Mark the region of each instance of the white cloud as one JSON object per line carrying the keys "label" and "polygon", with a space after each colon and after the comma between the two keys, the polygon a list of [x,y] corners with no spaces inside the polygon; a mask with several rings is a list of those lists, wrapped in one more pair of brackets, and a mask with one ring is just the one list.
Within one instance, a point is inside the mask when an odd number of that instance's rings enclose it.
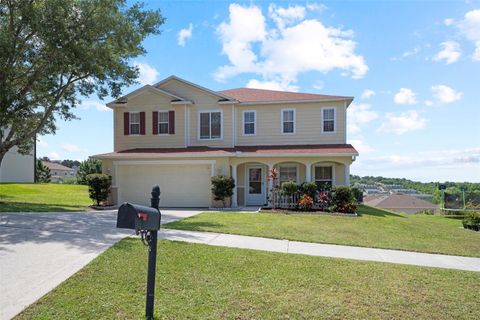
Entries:
{"label": "white cloud", "polygon": [[69,143],[66,143],[62,144],[62,149],[69,152],[79,152],[83,150],[78,146],[74,144]]}
{"label": "white cloud", "polygon": [[438,102],[446,104],[454,102],[460,99],[463,95],[463,93],[445,85],[435,85],[431,87],[431,90],[434,96],[437,100]]}
{"label": "white cloud", "polygon": [[426,106],[432,106],[434,104],[433,101],[429,100],[425,100],[424,103]]}
{"label": "white cloud", "polygon": [[400,114],[388,113],[386,115],[386,120],[382,124],[378,130],[378,131],[388,133],[393,133],[399,135],[412,131],[420,130],[426,127],[427,120],[421,117],[417,111],[413,110],[409,110]]}
{"label": "white cloud", "polygon": [[289,91],[296,92],[299,90],[299,87],[291,84],[289,81],[274,81],[276,80],[268,81],[262,81],[255,79],[250,79],[246,86],[248,88],[264,89],[269,90]]}
{"label": "white cloud", "polygon": [[366,89],[366,91],[365,89],[361,95],[361,99],[368,99],[372,97],[376,94],[374,90],[368,89]]}
{"label": "white cloud", "polygon": [[[305,19],[308,8],[297,5],[284,8],[272,4],[269,8],[269,15],[265,17],[259,7],[254,5],[244,6],[232,3],[229,7],[229,20],[221,23],[217,29],[218,34],[222,43],[222,53],[228,57],[229,64],[219,67],[215,73],[216,81],[223,81],[230,77],[244,73],[252,73],[260,75],[263,81],[287,84],[295,83],[299,74],[311,71],[326,73],[335,69],[339,69],[349,74],[355,79],[363,77],[369,69],[363,57],[355,53],[356,42],[352,40],[354,31],[325,26],[321,21],[314,19]],[[267,27],[267,18],[274,22],[275,27]]]}
{"label": "white cloud", "polygon": [[49,152],[47,155],[50,160],[60,160],[61,158],[59,154],[55,152],[51,151],[53,152]]}
{"label": "white cloud", "polygon": [[389,59],[393,61],[398,61],[408,57],[411,56],[417,55],[421,50],[421,48],[420,47],[416,47],[411,50],[406,51],[401,54],[401,55],[397,57],[393,57]]}
{"label": "white cloud", "polygon": [[348,143],[352,144],[355,149],[361,154],[369,153],[374,151],[374,149],[362,139],[349,139]]}
{"label": "white cloud", "polygon": [[477,10],[472,10],[468,12],[464,15],[464,19],[458,22],[457,25],[462,35],[473,43],[475,47],[475,50],[471,58],[475,61],[480,61],[480,9],[475,9]]}
{"label": "white cloud", "polygon": [[86,100],[88,101],[83,101],[80,106],[80,108],[85,109],[95,108],[96,110],[101,111],[111,111],[111,109],[107,108],[105,104],[98,101],[92,100]]}
{"label": "white cloud", "polygon": [[143,85],[151,84],[155,82],[159,74],[159,72],[153,67],[146,63],[134,62],[134,66],[138,68],[139,70],[139,77],[138,81]]}
{"label": "white cloud", "polygon": [[402,88],[395,94],[394,98],[394,102],[398,104],[413,104],[417,103],[416,96],[416,95],[411,89],[407,88]]}
{"label": "white cloud", "polygon": [[193,26],[192,23],[190,23],[188,28],[184,28],[179,31],[178,34],[177,41],[178,45],[183,47],[186,45],[186,41],[192,37]]}
{"label": "white cloud", "polygon": [[450,64],[455,62],[459,59],[461,55],[460,46],[458,42],[454,41],[447,41],[441,43],[442,50],[435,55],[432,59],[432,60],[436,61],[440,61],[445,60],[445,64]]}
{"label": "white cloud", "polygon": [[451,18],[447,18],[445,19],[444,19],[443,23],[445,24],[443,25],[449,26],[453,25],[455,21],[453,21],[455,20]]}
{"label": "white cloud", "polygon": [[371,110],[371,105],[363,103],[358,104],[354,103],[348,107],[347,112],[347,127],[348,133],[359,133],[361,130],[361,126],[366,124],[378,118],[378,114],[374,111]]}
{"label": "white cloud", "polygon": [[316,81],[312,86],[314,89],[319,90],[323,90],[324,86],[324,82],[322,81]]}

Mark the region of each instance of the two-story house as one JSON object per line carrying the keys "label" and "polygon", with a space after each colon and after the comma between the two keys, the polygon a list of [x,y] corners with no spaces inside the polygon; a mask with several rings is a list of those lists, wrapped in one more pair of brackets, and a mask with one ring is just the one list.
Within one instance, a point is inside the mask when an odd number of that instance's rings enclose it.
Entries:
{"label": "two-story house", "polygon": [[103,162],[104,171],[112,176],[112,201],[117,204],[126,201],[148,204],[151,187],[158,183],[161,188],[161,207],[207,207],[212,206],[211,177],[219,174],[232,176],[237,181],[230,206],[261,206],[267,203],[267,193],[271,188],[272,181],[267,178],[269,170],[274,168],[278,170],[280,182],[291,180],[298,182],[311,181],[336,185],[349,185],[349,167],[359,153],[346,142],[346,110],[354,98],[348,97],[242,88],[215,92],[172,75],[154,85],[147,85],[107,104],[113,110],[114,124],[114,152],[93,156]]}

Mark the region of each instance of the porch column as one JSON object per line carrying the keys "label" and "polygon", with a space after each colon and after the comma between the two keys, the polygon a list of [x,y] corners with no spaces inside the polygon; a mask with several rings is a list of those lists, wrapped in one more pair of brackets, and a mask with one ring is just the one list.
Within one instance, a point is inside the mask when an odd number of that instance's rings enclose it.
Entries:
{"label": "porch column", "polygon": [[234,166],[233,164],[231,165],[232,169],[231,175],[234,180],[235,184],[235,187],[233,188],[233,192],[231,200],[231,206],[232,208],[236,208],[238,207],[237,196],[237,183],[238,185],[237,176],[237,167],[236,163]]}
{"label": "porch column", "polygon": [[347,186],[351,185],[350,184],[350,172],[349,165],[346,164],[344,165],[345,169],[345,173],[344,184]]}
{"label": "porch column", "polygon": [[308,162],[306,163],[305,164],[306,168],[305,175],[305,182],[310,182],[312,181],[311,172],[312,163]]}

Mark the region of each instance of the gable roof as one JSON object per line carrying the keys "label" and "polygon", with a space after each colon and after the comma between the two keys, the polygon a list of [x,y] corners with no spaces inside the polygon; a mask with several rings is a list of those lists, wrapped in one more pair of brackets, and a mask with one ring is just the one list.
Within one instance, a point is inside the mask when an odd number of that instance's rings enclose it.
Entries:
{"label": "gable roof", "polygon": [[185,99],[177,95],[173,94],[169,92],[153,86],[149,85],[146,85],[142,87],[131,92],[130,93],[119,98],[106,104],[107,107],[112,107],[113,105],[126,103],[129,98],[131,99],[145,91],[148,90],[161,95],[166,96],[172,99],[172,102],[176,102],[178,101],[186,103],[192,103],[187,99]]}
{"label": "gable roof", "polygon": [[193,87],[211,94],[220,98],[224,101],[235,101],[235,99],[231,97],[225,95],[220,92],[217,92],[196,84],[183,79],[178,77],[174,75],[171,75],[165,79],[153,85],[153,86],[157,88],[170,81],[175,80],[186,84]]}
{"label": "gable roof", "polygon": [[289,102],[303,102],[334,101],[348,100],[350,104],[354,97],[315,94],[283,91],[282,91],[248,88],[237,88],[228,90],[218,91],[222,94],[233,98],[244,104],[251,103],[266,103]]}
{"label": "gable roof", "polygon": [[70,168],[55,162],[46,161],[42,161],[42,164],[50,170],[63,170],[74,171],[74,169]]}

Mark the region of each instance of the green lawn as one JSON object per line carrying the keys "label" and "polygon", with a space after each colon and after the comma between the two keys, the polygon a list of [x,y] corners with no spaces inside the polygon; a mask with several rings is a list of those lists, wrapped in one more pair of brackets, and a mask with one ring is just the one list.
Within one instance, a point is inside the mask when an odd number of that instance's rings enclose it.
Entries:
{"label": "green lawn", "polygon": [[480,257],[480,232],[475,232],[463,229],[461,220],[447,218],[440,216],[398,214],[366,206],[361,206],[358,211],[362,215],[358,217],[347,217],[327,215],[303,214],[248,213],[228,212],[208,212],[189,218],[166,224],[166,228],[189,230],[208,231],[302,241],[395,249],[415,251]]}
{"label": "green lawn", "polygon": [[[480,273],[390,264],[264,252],[166,241],[160,241],[159,246],[155,302],[155,314],[158,319],[425,319],[480,319]],[[72,277],[20,314],[16,319],[144,319],[147,256],[147,248],[137,239],[125,239],[114,246]]]}
{"label": "green lawn", "polygon": [[89,198],[88,193],[88,187],[83,185],[49,184],[0,184],[0,212],[11,212],[34,211],[43,212],[66,211],[79,211],[86,210],[87,206],[93,204]]}

